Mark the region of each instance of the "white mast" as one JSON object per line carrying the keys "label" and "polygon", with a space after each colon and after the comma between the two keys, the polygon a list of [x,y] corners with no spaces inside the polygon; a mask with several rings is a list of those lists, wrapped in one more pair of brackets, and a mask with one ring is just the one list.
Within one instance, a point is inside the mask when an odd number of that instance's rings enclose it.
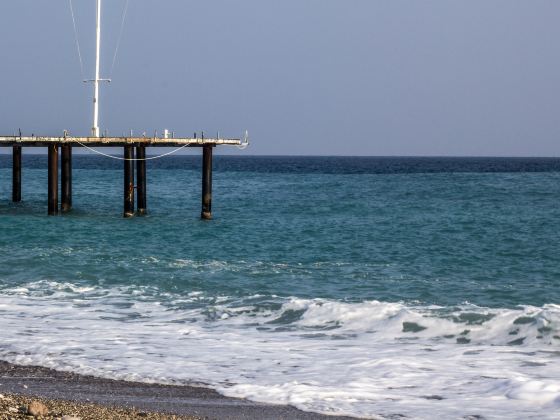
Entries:
{"label": "white mast", "polygon": [[100,59],[101,37],[101,0],[97,0],[96,25],[96,58],[95,79],[89,81],[94,82],[94,93],[93,97],[94,111],[92,133],[93,137],[100,137],[99,122],[99,82],[105,81],[106,82],[111,82],[111,79],[100,79]]}
{"label": "white mast", "polygon": [[93,99],[94,107],[94,112],[92,132],[93,137],[99,137],[99,127],[98,123],[99,117],[99,93],[100,71],[100,53],[101,31],[101,0],[97,0],[96,33],[96,60],[95,79],[93,80],[94,86],[94,95]]}

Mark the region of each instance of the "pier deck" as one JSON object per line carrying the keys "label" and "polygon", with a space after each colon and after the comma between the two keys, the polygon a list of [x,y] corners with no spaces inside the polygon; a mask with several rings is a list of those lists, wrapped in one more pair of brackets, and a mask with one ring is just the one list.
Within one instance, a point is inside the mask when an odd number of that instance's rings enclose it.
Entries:
{"label": "pier deck", "polygon": [[77,137],[70,136],[60,137],[51,137],[33,136],[29,137],[15,136],[0,136],[0,146],[12,146],[17,145],[35,147],[43,147],[55,144],[62,145],[67,144],[79,147],[83,145],[90,147],[114,147],[132,145],[138,145],[156,147],[201,147],[207,145],[219,145],[240,146],[242,143],[241,139],[231,138],[172,138],[150,137]]}

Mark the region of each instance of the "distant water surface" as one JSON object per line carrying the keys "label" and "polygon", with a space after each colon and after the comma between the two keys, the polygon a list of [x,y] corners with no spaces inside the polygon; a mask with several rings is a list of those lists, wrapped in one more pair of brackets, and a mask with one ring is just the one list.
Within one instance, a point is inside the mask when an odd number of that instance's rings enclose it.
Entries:
{"label": "distant water surface", "polygon": [[148,217],[122,220],[122,163],[107,158],[74,155],[74,213],[61,217],[46,217],[46,156],[24,155],[23,203],[11,204],[11,157],[0,155],[0,327],[0,359],[110,377],[169,383],[205,383],[226,394],[267,402],[291,404],[306,410],[368,417],[401,415],[416,418],[483,416],[489,418],[557,418],[560,410],[560,158],[455,158],[215,157],[213,222],[200,222],[200,157],[189,155],[148,162]]}

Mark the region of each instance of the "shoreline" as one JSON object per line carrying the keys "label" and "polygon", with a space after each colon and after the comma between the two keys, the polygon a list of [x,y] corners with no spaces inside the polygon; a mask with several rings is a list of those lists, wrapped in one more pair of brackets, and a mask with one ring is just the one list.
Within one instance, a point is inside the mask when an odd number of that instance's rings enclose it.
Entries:
{"label": "shoreline", "polygon": [[209,388],[180,385],[159,385],[108,379],[57,371],[47,368],[35,366],[22,366],[0,361],[0,394],[11,397],[34,397],[47,402],[47,405],[69,402],[76,403],[84,409],[94,405],[101,409],[112,408],[122,413],[129,412],[130,418],[138,417],[138,413],[157,415],[150,418],[165,418],[169,416],[179,416],[183,418],[231,419],[284,419],[288,418],[312,420],[327,419],[348,419],[350,417],[330,416],[302,411],[288,405],[272,405],[254,402],[248,400],[226,397]]}

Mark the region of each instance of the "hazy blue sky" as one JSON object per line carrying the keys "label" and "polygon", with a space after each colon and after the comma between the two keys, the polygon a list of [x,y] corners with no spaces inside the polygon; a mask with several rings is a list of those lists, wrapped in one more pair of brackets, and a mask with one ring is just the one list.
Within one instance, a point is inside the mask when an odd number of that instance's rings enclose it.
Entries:
{"label": "hazy blue sky", "polygon": [[[207,132],[239,137],[248,128],[253,142],[246,154],[440,155],[521,155],[560,156],[560,0],[421,0],[409,1],[387,0],[131,0],[118,62],[112,75],[108,74],[113,54],[124,0],[104,0],[103,76],[113,78],[113,84],[103,88],[101,126],[113,134],[171,129],[184,136],[203,129]],[[74,134],[88,134],[91,126],[91,86],[83,85],[67,0],[4,0],[0,2],[0,133],[12,134],[20,126],[26,133],[57,134],[68,128]],[[94,0],[74,0],[88,79],[93,76]]]}

